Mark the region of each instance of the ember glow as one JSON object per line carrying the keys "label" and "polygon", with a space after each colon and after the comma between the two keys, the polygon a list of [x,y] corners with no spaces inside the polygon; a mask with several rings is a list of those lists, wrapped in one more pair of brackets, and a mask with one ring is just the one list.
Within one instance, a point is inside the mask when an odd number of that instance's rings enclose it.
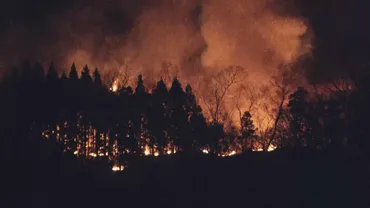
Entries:
{"label": "ember glow", "polygon": [[123,171],[124,170],[124,166],[122,165],[115,165],[112,167],[112,171],[115,172]]}
{"label": "ember glow", "polygon": [[[112,138],[110,138],[108,133],[100,133],[100,140],[97,140],[97,136],[96,131],[93,127],[85,128],[79,125],[79,131],[83,132],[87,135],[86,138],[78,136],[72,140],[67,138],[67,134],[64,127],[67,127],[69,123],[65,122],[63,127],[56,127],[55,130],[49,126],[49,129],[45,130],[42,134],[45,139],[54,139],[64,145],[65,150],[72,151],[75,156],[89,159],[93,160],[101,158],[107,158],[115,164],[112,167],[112,171],[116,172],[124,170],[124,165],[119,162],[120,160],[119,158],[124,155],[135,154],[128,149],[120,150],[118,146],[118,140],[114,139],[118,135],[113,135],[113,143],[112,146],[108,141],[112,140]],[[146,145],[141,148],[142,156],[152,156],[156,157],[161,156],[156,146],[153,147],[153,150],[150,146]],[[164,154],[169,155],[176,154],[178,151],[178,147],[174,146],[168,145],[165,149]],[[223,154],[218,154],[218,156],[223,157],[235,156],[242,153],[238,150],[231,149]],[[205,154],[210,154],[210,150],[208,148],[204,148],[199,151]],[[276,147],[272,145],[268,149],[269,152],[276,149]],[[97,141],[102,145],[97,148]],[[263,151],[257,148],[252,151]]]}
{"label": "ember glow", "polygon": [[[277,147],[273,145],[270,145],[267,150],[269,152],[271,152],[275,150],[276,148],[277,150]],[[257,148],[259,149],[253,150],[259,152],[265,151],[261,148]]]}
{"label": "ember glow", "polygon": [[118,79],[115,79],[114,82],[113,81],[111,88],[110,86],[110,91],[115,92],[117,92],[118,88],[119,90]]}

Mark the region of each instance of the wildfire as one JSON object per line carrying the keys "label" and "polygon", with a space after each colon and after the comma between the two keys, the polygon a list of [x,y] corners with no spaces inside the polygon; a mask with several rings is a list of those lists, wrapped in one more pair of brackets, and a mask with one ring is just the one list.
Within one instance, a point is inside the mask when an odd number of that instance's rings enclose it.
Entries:
{"label": "wildfire", "polygon": [[[66,144],[67,135],[62,133],[61,136],[56,138],[58,141],[63,142],[65,146],[65,150],[70,150],[78,157],[82,157],[86,156],[90,159],[101,157],[106,157],[116,165],[112,166],[112,172],[122,171],[126,168],[118,162],[117,158],[121,154],[128,154],[135,153],[134,151],[130,151],[130,149],[124,149],[121,153],[117,146],[117,144],[115,141],[111,154],[108,153],[109,143],[108,144],[109,137],[103,134],[99,135],[103,145],[95,153],[94,149],[96,144],[94,142],[96,131],[91,131],[91,127],[86,131],[92,134],[86,137],[87,142],[85,146],[77,145],[76,150]],[[151,156],[158,157],[161,155],[159,151],[158,146],[155,145],[151,147],[147,144],[141,147],[144,156]],[[50,128],[42,132],[43,138],[49,138],[60,134],[61,129],[58,125],[55,130]],[[237,155],[241,153],[239,149],[229,149],[228,151],[217,155],[220,157],[227,157]],[[179,149],[175,146],[169,144],[165,148],[163,154],[169,155],[176,154]],[[205,147],[200,150],[203,154],[210,154],[211,152],[209,148]],[[267,150],[269,152],[274,151],[277,147],[271,144]],[[82,137],[76,137],[73,141],[77,143],[81,142]],[[260,145],[252,151],[263,151]]]}
{"label": "wildfire", "polygon": [[119,81],[115,80],[110,88],[110,91],[115,92],[117,92],[118,88],[118,82]]}
{"label": "wildfire", "polygon": [[146,156],[150,155],[150,150],[148,146],[145,146],[144,155]]}
{"label": "wildfire", "polygon": [[114,172],[123,171],[124,170],[124,166],[123,165],[117,166],[119,165],[115,165],[112,167],[112,171]]}
{"label": "wildfire", "polygon": [[93,158],[97,157],[97,154],[95,153],[90,153],[89,156],[91,157],[95,157]]}
{"label": "wildfire", "polygon": [[234,150],[230,152],[225,155],[226,156],[232,156],[237,154],[235,150]]}
{"label": "wildfire", "polygon": [[[275,150],[276,148],[277,150],[277,147],[273,145],[270,145],[267,150],[269,152],[271,152]],[[259,152],[265,151],[261,148],[257,148],[259,149],[253,150]]]}
{"label": "wildfire", "polygon": [[144,154],[145,156],[154,155],[152,156],[158,157],[159,156],[159,152],[156,150],[155,149],[153,154],[152,155],[151,151],[150,147],[146,145],[144,149]]}
{"label": "wildfire", "polygon": [[233,156],[240,153],[236,152],[238,151],[233,150],[231,151],[230,151],[224,154],[218,156],[225,157]]}
{"label": "wildfire", "polygon": [[268,152],[274,151],[277,147],[273,145],[270,145],[268,148]]}

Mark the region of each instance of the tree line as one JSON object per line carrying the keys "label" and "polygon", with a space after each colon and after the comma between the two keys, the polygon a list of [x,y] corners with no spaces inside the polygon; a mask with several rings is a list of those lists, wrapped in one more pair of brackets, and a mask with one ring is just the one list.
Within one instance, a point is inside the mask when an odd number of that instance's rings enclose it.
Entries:
{"label": "tree line", "polygon": [[159,80],[153,89],[148,90],[144,83],[143,75],[138,75],[136,86],[125,86],[112,91],[109,86],[104,85],[98,68],[92,71],[86,65],[79,76],[74,63],[68,73],[64,72],[59,76],[52,63],[45,74],[41,64],[26,62],[18,69],[14,69],[2,79],[0,89],[2,104],[2,128],[4,134],[10,137],[21,136],[29,130],[58,141],[63,149],[85,157],[108,156],[116,159],[127,154],[136,154],[141,155],[145,153],[161,155],[177,152],[189,153],[204,152],[216,155],[224,155],[260,149],[266,150],[272,145],[279,148],[288,147],[307,147],[317,149],[323,149],[331,147],[353,147],[365,149],[369,142],[367,124],[370,113],[367,108],[370,100],[368,76],[363,76],[359,79],[352,79],[350,83],[346,82],[339,84],[326,85],[329,92],[309,90],[299,86],[293,93],[287,90],[288,85],[283,84],[278,88],[279,100],[273,112],[273,125],[263,130],[256,129],[250,111],[240,112],[240,126],[234,126],[226,131],[224,124],[220,119],[206,119],[191,86],[183,86],[175,76],[169,89],[163,80]]}

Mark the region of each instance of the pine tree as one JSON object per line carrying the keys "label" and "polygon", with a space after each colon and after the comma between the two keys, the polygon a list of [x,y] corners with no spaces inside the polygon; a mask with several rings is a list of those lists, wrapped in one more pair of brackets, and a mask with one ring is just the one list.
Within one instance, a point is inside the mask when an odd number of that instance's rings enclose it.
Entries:
{"label": "pine tree", "polygon": [[153,91],[151,108],[148,112],[149,127],[153,140],[153,144],[157,144],[160,154],[163,154],[167,143],[166,133],[168,120],[167,104],[168,92],[167,88],[162,79],[157,84],[156,88]]}
{"label": "pine tree", "polygon": [[186,87],[186,92],[185,90],[186,98],[186,109],[189,114],[189,118],[191,115],[192,114],[197,113],[199,109],[197,103],[196,98],[193,92],[192,87],[188,84]]}
{"label": "pine tree", "polygon": [[98,86],[102,86],[102,82],[100,73],[99,72],[98,68],[96,68],[93,74],[93,79],[94,77],[93,83]]}
{"label": "pine tree", "polygon": [[186,144],[189,137],[188,113],[186,111],[186,98],[185,93],[182,88],[180,83],[176,77],[175,77],[172,83],[169,93],[169,99],[170,121],[170,126],[169,130],[171,139],[172,139],[174,144],[173,149],[174,151],[174,146],[176,146],[184,151],[188,151]]}
{"label": "pine tree", "polygon": [[139,147],[143,148],[147,143],[146,139],[150,136],[148,135],[147,122],[147,113],[150,95],[147,92],[145,88],[143,79],[142,75],[139,75],[138,78],[137,85],[135,89],[133,111],[134,109],[134,116],[133,120],[136,137],[138,139]]}
{"label": "pine tree", "polygon": [[64,81],[68,80],[68,79],[67,75],[65,71],[64,70],[60,78],[62,80],[60,81]]}
{"label": "pine tree", "polygon": [[92,78],[91,78],[89,69],[87,65],[85,65],[81,74],[81,80],[84,84],[88,84],[92,83]]}
{"label": "pine tree", "polygon": [[69,146],[74,147],[78,144],[72,139],[77,136],[79,131],[78,126],[79,119],[77,118],[78,114],[79,111],[81,107],[80,99],[80,91],[79,93],[80,87],[79,78],[77,70],[75,64],[73,63],[70,70],[68,77],[68,83],[65,84],[66,88],[64,94],[67,96],[64,98],[66,109],[66,116],[67,116],[66,120],[68,124],[68,138],[67,136],[68,141],[67,142]]}
{"label": "pine tree", "polygon": [[138,80],[137,85],[135,90],[135,94],[138,95],[142,95],[146,93],[146,92],[143,79],[142,75],[141,74],[138,76]]}
{"label": "pine tree", "polygon": [[46,75],[46,85],[45,92],[47,96],[45,96],[46,100],[45,101],[47,104],[45,109],[47,118],[47,124],[51,125],[54,127],[56,126],[57,118],[56,118],[59,112],[56,112],[60,109],[59,106],[60,104],[58,99],[59,97],[59,78],[52,62],[49,67],[48,71]]}
{"label": "pine tree", "polygon": [[[185,141],[185,149],[193,150],[191,151],[196,151],[196,145],[199,148],[200,139],[202,139],[201,135],[202,133],[196,131],[203,131],[203,128],[194,126],[193,120],[201,119],[197,121],[202,122],[203,118],[201,107],[197,104],[196,98],[193,92],[192,87],[188,84],[186,87],[185,92],[186,102],[185,109],[187,114],[189,125],[189,129],[187,129],[189,135],[187,139]],[[199,124],[202,125],[201,123]]]}
{"label": "pine tree", "polygon": [[77,81],[79,78],[75,64],[73,63],[70,70],[69,75],[70,76],[68,76],[70,80],[75,81]]}

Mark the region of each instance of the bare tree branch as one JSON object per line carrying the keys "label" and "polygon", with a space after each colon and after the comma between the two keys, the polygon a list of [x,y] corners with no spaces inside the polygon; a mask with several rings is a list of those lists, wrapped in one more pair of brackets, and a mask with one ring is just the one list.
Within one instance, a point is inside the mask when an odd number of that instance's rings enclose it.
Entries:
{"label": "bare tree branch", "polygon": [[276,94],[276,96],[272,96],[272,98],[276,97],[278,99],[273,103],[277,104],[277,110],[275,118],[274,116],[274,121],[273,130],[271,136],[267,145],[265,148],[269,148],[272,142],[275,138],[279,122],[281,118],[283,111],[283,106],[287,99],[289,94],[291,93],[291,89],[290,85],[294,82],[295,78],[295,74],[291,73],[291,72],[289,68],[285,66],[284,68],[280,68],[277,75],[273,77],[272,83],[275,88],[277,89]]}
{"label": "bare tree branch", "polygon": [[235,66],[237,67],[229,67],[219,72],[214,76],[211,78],[210,87],[212,89],[213,93],[213,98],[211,98],[213,104],[212,108],[209,108],[212,118],[214,122],[219,122],[220,112],[220,108],[224,100],[225,96],[230,88],[232,86],[244,80],[247,75],[242,67],[241,67]]}

